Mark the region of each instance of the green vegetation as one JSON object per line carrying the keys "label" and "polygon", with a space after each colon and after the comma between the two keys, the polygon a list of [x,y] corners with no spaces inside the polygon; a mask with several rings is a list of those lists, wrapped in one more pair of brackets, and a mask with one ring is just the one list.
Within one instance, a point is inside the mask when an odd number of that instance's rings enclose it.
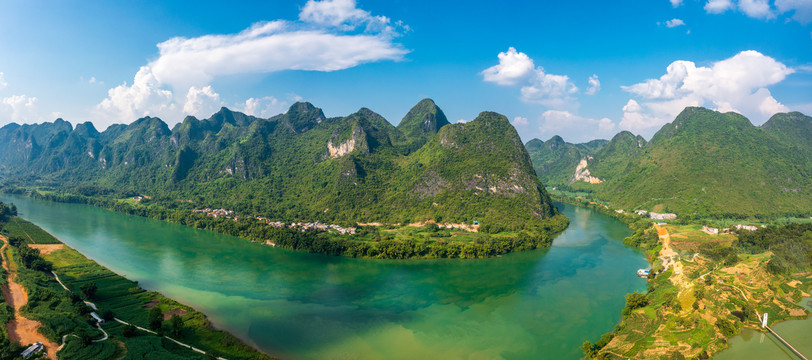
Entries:
{"label": "green vegetation", "polygon": [[[812,266],[807,262],[810,228],[795,224],[783,227],[769,227],[752,232],[742,231],[737,238],[731,235],[712,236],[698,231],[696,225],[669,225],[665,227],[670,234],[670,246],[682,257],[677,265],[656,276],[649,276],[649,291],[645,294],[635,293],[627,295],[627,301],[620,324],[594,344],[588,341],[581,347],[588,358],[610,359],[627,358],[643,359],[706,358],[727,346],[727,339],[739,333],[743,327],[760,328],[759,314],[768,312],[771,322],[807,317],[797,305],[804,293],[812,290]],[[794,249],[800,253],[793,258],[793,266],[776,273],[770,264],[778,261],[788,265],[789,260],[783,260],[789,253],[784,249]],[[656,257],[652,259],[654,269],[662,267],[662,261]]]}
{"label": "green vegetation", "polygon": [[[573,192],[586,192],[596,201],[608,204],[614,208],[630,210],[639,209],[661,212],[674,212],[683,220],[704,218],[719,219],[755,219],[772,222],[784,217],[805,218],[812,216],[812,152],[812,118],[799,113],[777,114],[761,127],[755,127],[743,116],[733,113],[721,113],[702,108],[688,107],[672,122],[662,127],[647,144],[641,137],[625,132],[620,133],[603,146],[589,151],[584,150],[587,144],[568,144],[555,147],[538,145],[538,141],[527,144],[539,177],[550,180],[545,184]],[[599,185],[573,181],[574,168],[578,161],[590,157],[587,168],[591,175],[605,181]],[[559,149],[583,149],[579,152],[563,152]]]}
{"label": "green vegetation", "polygon": [[[269,359],[269,357],[256,351],[226,332],[215,330],[205,315],[154,292],[147,292],[135,283],[116,274],[86,258],[74,250],[66,247],[43,256],[31,253],[31,241],[25,238],[14,238],[8,253],[17,266],[18,280],[27,290],[29,303],[22,309],[24,315],[43,324],[39,331],[53,342],[60,343],[63,335],[67,335],[65,347],[57,353],[61,359],[207,359],[210,355],[222,356],[229,359]],[[158,321],[154,328],[160,334],[166,334],[179,341],[189,344],[208,353],[204,355],[177,344],[166,338],[113,321],[114,317],[138,326],[148,327],[151,313],[157,313]],[[77,294],[82,294],[99,308],[98,313],[108,321],[101,326],[110,336],[109,340],[94,342],[102,337],[101,332],[93,326],[88,315],[91,310]],[[54,265],[54,270],[70,291],[64,290],[53,277],[26,265],[25,257],[33,257]],[[17,346],[1,346],[0,359],[13,358],[21,349]],[[7,320],[12,315],[6,303],[1,303],[0,316]],[[0,344],[7,343],[7,337],[4,332]],[[13,349],[12,356],[6,357],[6,349]],[[36,226],[18,218],[26,226]]]}
{"label": "green vegetation", "polygon": [[786,226],[761,228],[755,231],[741,231],[738,238],[736,245],[744,251],[750,254],[755,254],[770,250],[774,255],[767,265],[768,270],[775,274],[788,274],[792,272],[803,271],[812,268],[812,224],[791,224]]}
{"label": "green vegetation", "polygon": [[[202,121],[190,116],[171,130],[159,119],[147,117],[125,126],[114,126],[99,134],[90,124],[78,124],[75,129],[62,120],[41,125],[7,126],[0,129],[0,156],[0,175],[5,175],[2,191],[19,192],[52,200],[87,203],[119,211],[171,221],[262,241],[268,240],[286,248],[339,255],[389,258],[442,256],[430,247],[469,246],[461,251],[450,249],[450,256],[468,257],[460,254],[497,254],[520,249],[531,249],[549,244],[550,235],[566,227],[534,172],[530,159],[515,130],[504,116],[484,111],[473,121],[463,124],[449,124],[441,110],[429,98],[415,105],[396,128],[378,114],[364,108],[346,117],[326,118],[321,110],[307,103],[295,103],[286,113],[265,120],[224,109]],[[257,216],[284,222],[314,222],[352,226],[357,223],[409,224],[433,220],[439,223],[480,224],[481,236],[453,236],[447,241],[427,241],[421,238],[412,239],[416,250],[399,235],[391,242],[345,237],[313,236],[261,229],[258,223],[246,220]],[[210,223],[190,210],[209,207],[230,209],[240,215],[240,224]],[[510,237],[510,244],[496,243]]]}
{"label": "green vegetation", "polygon": [[595,140],[582,144],[573,144],[565,142],[560,136],[554,136],[546,142],[537,139],[533,139],[525,144],[527,150],[531,158],[535,171],[537,175],[545,185],[560,187],[570,183],[575,172],[576,167],[581,160],[594,153],[604,147],[608,141],[604,140]]}

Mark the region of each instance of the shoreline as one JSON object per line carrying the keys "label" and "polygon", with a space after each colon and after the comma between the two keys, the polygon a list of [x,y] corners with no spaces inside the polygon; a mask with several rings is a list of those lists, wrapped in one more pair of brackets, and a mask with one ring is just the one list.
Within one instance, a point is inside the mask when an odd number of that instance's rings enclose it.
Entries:
{"label": "shoreline", "polygon": [[480,232],[462,234],[463,240],[455,240],[452,236],[460,235],[459,229],[426,229],[404,226],[393,229],[380,229],[372,225],[366,240],[350,240],[346,237],[358,235],[334,235],[327,233],[312,233],[283,228],[268,227],[258,230],[252,227],[253,223],[212,217],[184,210],[171,210],[161,207],[127,204],[109,199],[66,194],[66,198],[37,192],[11,191],[5,187],[0,193],[46,201],[94,206],[119,213],[159,220],[235,237],[255,243],[297,251],[355,258],[394,260],[409,259],[413,260],[491,258],[510,253],[549,247],[555,237],[568,228],[570,220],[560,214],[541,220],[532,231],[522,230],[493,234]]}
{"label": "shoreline", "polygon": [[[628,226],[633,230],[635,230],[633,226],[637,222],[633,215],[626,213],[620,213],[607,205],[585,200],[575,199],[564,196],[558,196],[550,195],[554,200],[577,206],[587,207],[600,212],[606,214],[619,220]],[[622,328],[627,325],[628,316],[624,315],[614,330],[607,333],[600,340],[594,344],[588,342],[584,344],[584,347],[591,348],[594,352],[592,356],[587,355],[587,359],[597,356],[599,352],[606,355],[617,357],[627,357],[610,351],[600,352],[602,350],[609,345],[616,334],[618,328]],[[716,355],[730,348],[730,340],[737,336],[740,336],[743,329],[750,329],[762,333],[770,333],[748,322],[744,322],[741,327],[731,334],[725,334],[723,344],[710,353],[704,353],[710,357]],[[647,259],[652,270],[659,263],[663,261],[659,255],[663,248],[661,243],[651,249],[651,247],[633,246],[627,243],[626,245],[645,251],[647,255]],[[806,321],[812,318],[812,314],[807,313],[806,318],[798,319],[790,315],[782,317],[777,321],[771,319],[771,325],[782,323],[794,320]],[[649,279],[649,286],[650,288],[649,293],[656,293],[658,288],[666,285],[657,285],[658,281]],[[675,266],[671,266],[669,271],[662,275],[667,275],[666,280],[674,276],[675,270]],[[649,229],[666,229],[660,227],[649,221],[650,224]],[[756,258],[764,254],[756,254],[754,255],[746,255],[749,259]],[[734,285],[723,283],[722,280],[717,280],[720,285],[725,285],[735,287]],[[724,262],[720,260],[709,262],[718,265]],[[678,276],[686,276],[681,274],[683,267],[679,266]],[[716,268],[713,270],[703,275],[704,276],[713,273]],[[808,294],[801,291],[800,293],[803,297]],[[661,237],[659,231],[657,234],[658,241]],[[772,276],[774,280],[779,280],[776,276]],[[696,259],[693,259],[689,262],[693,263]],[[749,299],[744,301],[749,304]],[[682,260],[676,263],[682,264]],[[671,238],[668,234],[665,236]],[[697,357],[702,355],[701,352]],[[677,253],[678,259],[680,257]],[[588,350],[585,348],[585,352]],[[643,219],[647,221],[648,219]]]}
{"label": "shoreline", "polygon": [[[123,288],[127,291],[112,297],[108,295],[94,299],[93,309],[101,313],[105,310],[115,310],[116,318],[103,326],[105,333],[110,333],[110,341],[126,348],[125,344],[129,339],[148,338],[165,339],[176,344],[166,348],[165,342],[162,350],[180,356],[187,356],[176,352],[175,346],[184,348],[201,356],[205,353],[213,353],[214,357],[228,360],[243,359],[275,359],[271,355],[263,352],[256,347],[226,331],[214,328],[206,315],[187,305],[178,302],[158,292],[145,289],[136,282],[110,270],[45,232],[53,239],[50,243],[51,251],[40,254],[44,260],[55,262],[54,271],[59,272],[59,279],[64,278],[64,282],[51,275],[40,277],[50,283],[49,287],[58,289],[68,294],[83,294],[78,288],[89,282],[109,284],[109,290],[105,285],[99,286],[100,293],[115,292],[117,288]],[[80,351],[84,349],[73,333],[82,330],[75,328],[64,334],[54,333],[52,329],[46,329],[46,333],[61,337],[65,340],[59,351]],[[160,307],[164,315],[163,325],[157,330],[149,330],[145,314],[152,307]],[[182,331],[168,337],[166,314],[180,314],[182,319]],[[129,324],[142,331],[143,335],[128,336],[124,333]],[[21,221],[38,226],[33,223],[18,217]],[[61,249],[54,249],[55,245],[61,245]],[[93,342],[102,343],[108,338]],[[29,248],[37,249],[36,245]],[[160,356],[161,352],[153,356]]]}

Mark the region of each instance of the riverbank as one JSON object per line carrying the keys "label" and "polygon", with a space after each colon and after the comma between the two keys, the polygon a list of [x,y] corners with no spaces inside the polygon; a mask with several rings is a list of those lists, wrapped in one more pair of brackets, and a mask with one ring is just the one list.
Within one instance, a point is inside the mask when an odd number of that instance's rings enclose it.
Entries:
{"label": "riverbank", "polygon": [[[89,359],[130,358],[179,357],[195,359],[216,358],[230,359],[272,359],[255,350],[230,334],[214,329],[205,315],[156,292],[148,292],[133,282],[108,270],[69,247],[57,248],[51,245],[47,253],[39,253],[31,238],[14,235],[24,233],[37,226],[16,217],[14,222],[4,222],[3,231],[17,245],[8,248],[10,264],[20,273],[20,282],[29,299],[28,305],[19,309],[25,317],[42,324],[36,334],[45,338],[49,356],[67,359]],[[60,278],[65,288],[53,277],[44,272],[26,268],[21,259],[32,256],[23,246],[38,252]],[[106,322],[98,329],[88,325],[88,309],[81,300],[92,301],[96,312],[105,318],[123,320]],[[159,309],[160,320],[151,322],[150,311],[154,308]],[[144,329],[153,329],[151,332],[127,326],[123,323],[130,323]],[[51,244],[59,244],[58,240],[52,237],[46,241]],[[62,342],[58,353],[54,344]],[[22,339],[26,346],[32,339]],[[180,344],[190,344],[193,349]],[[103,338],[99,330],[104,332]]]}
{"label": "riverbank", "polygon": [[497,226],[490,226],[491,232],[470,232],[455,228],[443,229],[430,222],[422,227],[385,225],[381,226],[357,226],[356,234],[339,234],[328,231],[303,231],[286,227],[269,226],[265,219],[252,216],[243,216],[235,218],[215,217],[195,211],[187,201],[174,201],[167,205],[152,199],[135,202],[130,199],[115,199],[10,188],[3,188],[5,192],[51,201],[92,205],[113,211],[165,221],[244,239],[261,244],[293,250],[336,256],[359,258],[389,259],[488,258],[515,252],[549,247],[553,238],[567,228],[569,220],[560,214],[548,219],[541,219],[534,226],[523,229],[502,229]]}
{"label": "riverbank", "polygon": [[812,283],[812,272],[804,271],[782,274],[770,269],[768,265],[773,257],[771,252],[751,254],[733,250],[737,237],[733,235],[712,235],[701,232],[701,225],[685,224],[653,227],[652,222],[631,214],[619,212],[606,205],[580,199],[562,198],[557,200],[587,206],[636,227],[635,235],[626,239],[625,243],[645,249],[652,269],[650,279],[647,293],[627,297],[627,303],[621,323],[595,343],[587,342],[582,346],[588,358],[707,358],[726,348],[729,340],[744,328],[761,331],[758,314],[769,313],[770,324],[792,319],[804,319],[809,315],[797,302],[804,296],[808,296]]}

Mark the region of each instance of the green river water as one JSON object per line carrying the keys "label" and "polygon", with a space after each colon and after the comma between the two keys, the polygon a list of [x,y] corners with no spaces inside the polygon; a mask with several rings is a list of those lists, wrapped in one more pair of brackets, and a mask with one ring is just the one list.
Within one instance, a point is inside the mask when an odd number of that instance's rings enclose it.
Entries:
{"label": "green river water", "polygon": [[294,359],[576,359],[583,356],[579,346],[586,340],[595,341],[618,322],[626,293],[647,288],[644,280],[635,276],[636,269],[648,266],[642,255],[620,243],[630,232],[623,223],[589,209],[558,204],[572,225],[556,238],[551,248],[480,260],[365,260],[301,253],[254,244],[244,240],[164,222],[117,213],[86,205],[54,203],[11,195],[0,195],[0,200],[16,203],[21,217],[34,222],[70,246],[112,270],[207,314],[216,326],[229,331],[262,350],[278,357]]}

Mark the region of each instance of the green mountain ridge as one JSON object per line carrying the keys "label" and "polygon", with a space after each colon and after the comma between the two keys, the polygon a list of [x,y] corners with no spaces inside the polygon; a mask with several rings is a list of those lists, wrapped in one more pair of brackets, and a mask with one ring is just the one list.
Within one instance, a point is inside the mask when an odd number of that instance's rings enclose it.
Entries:
{"label": "green mountain ridge", "polygon": [[450,124],[440,108],[428,98],[415,105],[396,127],[366,107],[349,116],[326,118],[323,111],[306,102],[296,103],[285,113],[264,120],[224,108],[205,120],[189,116],[171,129],[159,118],[144,117],[128,125],[114,125],[100,133],[89,123],[73,126],[63,120],[37,125],[8,125],[0,129],[0,172],[5,184],[24,186],[34,183],[48,185],[55,190],[92,196],[103,195],[126,197],[138,194],[177,202],[177,206],[225,207],[243,214],[263,216],[284,221],[361,222],[406,223],[432,219],[445,222],[466,223],[478,221],[494,230],[518,230],[544,227],[544,220],[558,214],[541,183],[535,176],[529,156],[516,131],[504,116],[486,111],[467,124]]}
{"label": "green mountain ridge", "polygon": [[[621,132],[599,149],[573,156],[563,156],[542,147],[527,146],[533,159],[543,159],[554,166],[536,164],[536,171],[542,179],[552,179],[547,184],[553,186],[565,186],[594,192],[595,198],[610,203],[616,208],[653,210],[675,212],[682,217],[734,217],[809,216],[812,210],[812,118],[799,113],[777,114],[760,127],[753,126],[748,119],[737,113],[722,113],[703,108],[688,107],[671,122],[663,126],[649,142],[628,132]],[[587,159],[591,175],[603,180],[601,184],[588,184],[582,181],[572,182],[573,168],[581,159]],[[566,144],[570,148],[577,148],[579,144]]]}

